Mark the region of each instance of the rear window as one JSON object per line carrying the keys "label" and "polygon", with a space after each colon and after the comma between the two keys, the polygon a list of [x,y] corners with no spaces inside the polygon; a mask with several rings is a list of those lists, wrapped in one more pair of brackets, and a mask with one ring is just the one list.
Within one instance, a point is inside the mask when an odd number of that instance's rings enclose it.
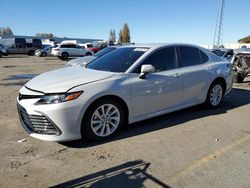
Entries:
{"label": "rear window", "polygon": [[209,61],[209,58],[204,52],[200,51],[201,56],[203,64],[204,63],[205,63]]}
{"label": "rear window", "polygon": [[62,45],[59,47],[64,48],[75,48],[77,46],[73,44],[64,44],[66,45]]}
{"label": "rear window", "polygon": [[119,48],[93,61],[89,64],[88,63],[87,68],[98,70],[113,72],[124,72],[140,57],[149,49],[147,48],[139,48],[131,47],[128,47],[124,48]]}
{"label": "rear window", "polygon": [[197,48],[186,46],[182,46],[178,48],[180,49],[181,64],[181,67],[185,67],[190,66],[202,64],[203,62],[201,58],[200,50]]}

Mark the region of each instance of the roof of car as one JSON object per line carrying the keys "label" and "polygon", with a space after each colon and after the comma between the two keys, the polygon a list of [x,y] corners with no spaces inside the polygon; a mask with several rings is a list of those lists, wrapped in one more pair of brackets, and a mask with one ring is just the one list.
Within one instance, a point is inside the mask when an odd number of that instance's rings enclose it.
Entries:
{"label": "roof of car", "polygon": [[123,46],[120,47],[134,47],[138,48],[143,47],[153,48],[157,48],[167,46],[173,46],[171,45],[179,46],[177,45],[185,46],[189,46],[194,47],[203,48],[203,47],[196,45],[184,43],[136,43],[134,44]]}

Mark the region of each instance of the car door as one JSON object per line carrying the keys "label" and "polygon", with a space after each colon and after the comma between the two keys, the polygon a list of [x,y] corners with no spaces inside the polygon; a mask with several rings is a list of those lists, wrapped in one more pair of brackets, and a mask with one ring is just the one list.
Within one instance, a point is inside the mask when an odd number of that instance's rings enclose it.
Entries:
{"label": "car door", "polygon": [[211,65],[209,62],[209,57],[203,52],[198,48],[189,46],[179,46],[178,49],[178,54],[180,61],[179,73],[182,75],[183,79],[183,88],[182,105],[186,105],[194,103],[198,103],[203,102],[206,97],[207,91],[212,79],[211,70],[210,72]]}
{"label": "car door", "polygon": [[[144,115],[153,116],[157,113],[161,114],[161,111],[175,106],[180,105],[181,101],[182,91],[182,86],[183,82],[182,78],[179,74],[177,67],[176,47],[166,47],[156,51],[151,55],[136,68],[130,75],[130,80],[132,97],[133,111],[134,118],[138,118]],[[152,64],[155,68],[155,72],[147,75],[145,79],[139,78],[140,69],[143,64]]]}
{"label": "car door", "polygon": [[76,57],[77,56],[84,56],[85,55],[84,51],[85,52],[79,45],[76,45],[74,49]]}

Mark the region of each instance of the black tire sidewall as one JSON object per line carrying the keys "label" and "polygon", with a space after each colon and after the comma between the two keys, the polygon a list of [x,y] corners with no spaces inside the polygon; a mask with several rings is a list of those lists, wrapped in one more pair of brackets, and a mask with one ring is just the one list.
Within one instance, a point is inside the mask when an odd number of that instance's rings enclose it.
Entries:
{"label": "black tire sidewall", "polygon": [[34,56],[35,52],[31,50],[31,52],[30,50],[28,54],[31,56]]}
{"label": "black tire sidewall", "polygon": [[3,54],[0,50],[0,59],[3,55]]}
{"label": "black tire sidewall", "polygon": [[234,72],[233,77],[233,81],[236,83],[242,83],[244,81],[244,77],[243,77],[236,72]]}
{"label": "black tire sidewall", "polygon": [[[116,100],[110,99],[105,99],[98,101],[91,105],[86,112],[82,122],[82,130],[81,128],[82,137],[85,137],[90,140],[99,141],[105,140],[110,138],[117,134],[125,122],[125,112],[124,108],[120,102]],[[102,105],[104,104],[111,104],[115,106],[116,106],[119,111],[120,115],[120,121],[118,126],[116,130],[110,135],[105,137],[101,137],[95,134],[92,129],[91,126],[91,120],[92,116],[96,109]]]}
{"label": "black tire sidewall", "polygon": [[69,56],[67,52],[63,52],[61,56],[61,59],[66,60],[67,60]]}
{"label": "black tire sidewall", "polygon": [[88,53],[87,51],[86,56],[91,56],[92,55],[89,51]]}

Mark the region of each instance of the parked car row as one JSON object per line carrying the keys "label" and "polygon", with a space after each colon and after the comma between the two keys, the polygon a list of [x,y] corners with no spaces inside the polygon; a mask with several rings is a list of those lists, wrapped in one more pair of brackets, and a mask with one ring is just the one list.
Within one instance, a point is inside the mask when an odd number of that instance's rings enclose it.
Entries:
{"label": "parked car row", "polygon": [[34,78],[28,82],[21,88],[17,101],[17,106],[21,123],[28,134],[36,138],[49,141],[65,141],[77,139],[84,137],[94,140],[104,140],[113,136],[127,123],[132,123],[199,104],[204,103],[210,108],[214,108],[220,105],[223,98],[232,88],[232,68],[230,62],[220,57],[201,47],[184,44],[159,44],[149,45],[137,44],[139,45],[122,46],[111,50],[103,55],[97,57],[83,67],[75,66],[67,67],[44,73]]}

